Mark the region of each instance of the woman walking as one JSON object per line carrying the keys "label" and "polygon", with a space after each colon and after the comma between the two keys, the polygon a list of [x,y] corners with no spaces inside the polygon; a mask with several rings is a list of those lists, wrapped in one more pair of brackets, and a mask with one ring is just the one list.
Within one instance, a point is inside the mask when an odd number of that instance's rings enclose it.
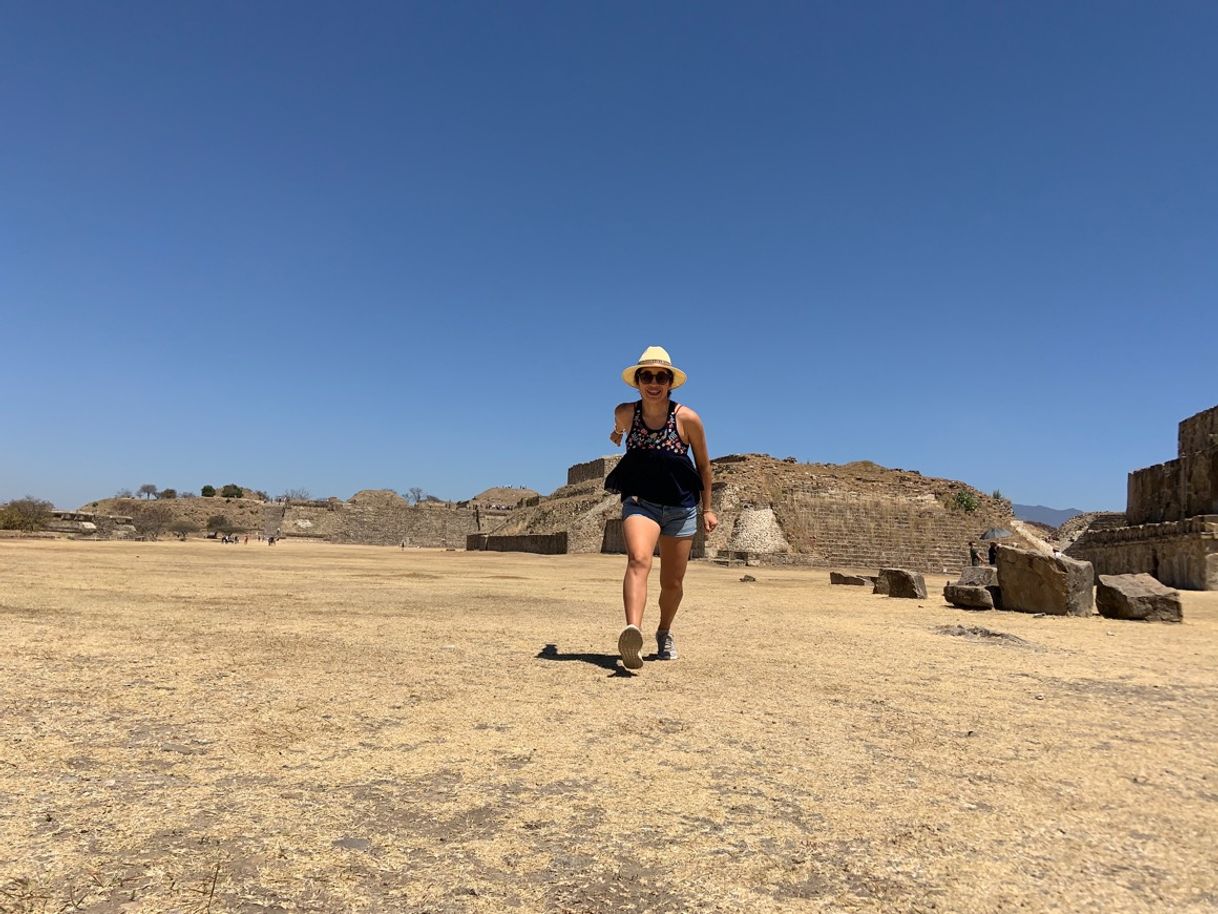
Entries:
{"label": "woman walking", "polygon": [[612,440],[618,446],[626,435],[626,454],[605,480],[605,489],[621,493],[623,522],[628,561],[622,588],[626,625],[619,637],[619,652],[627,670],[642,667],[642,618],[647,601],[648,579],[657,542],[660,549],[660,619],[656,635],[658,660],[676,660],[677,654],[671,628],[683,596],[683,582],[698,523],[699,503],[705,532],[711,533],[719,523],[712,506],[712,475],[702,420],[692,409],[671,399],[671,391],[685,383],[687,375],[672,364],[667,350],[653,345],[621,373],[625,383],[639,391],[640,400],[617,405]]}

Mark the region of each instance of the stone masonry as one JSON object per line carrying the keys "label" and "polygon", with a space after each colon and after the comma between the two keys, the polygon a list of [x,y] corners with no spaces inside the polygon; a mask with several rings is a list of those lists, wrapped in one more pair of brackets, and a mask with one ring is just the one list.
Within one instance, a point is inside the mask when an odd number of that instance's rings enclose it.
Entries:
{"label": "stone masonry", "polygon": [[1201,515],[1218,515],[1218,405],[1179,422],[1177,459],[1129,473],[1126,517],[1130,525],[1152,524],[1180,520]]}
{"label": "stone masonry", "polygon": [[[968,564],[967,543],[987,528],[1011,525],[1010,503],[979,492],[959,482],[925,477],[915,471],[889,469],[865,462],[843,465],[805,464],[758,454],[730,455],[713,460],[715,479],[713,496],[720,523],[715,533],[695,541],[694,555],[731,561],[736,556],[747,564],[802,565],[861,568],[902,567],[924,572],[955,571]],[[619,498],[603,490],[603,480],[618,458],[609,455],[569,467],[566,485],[532,505],[522,505],[499,527],[477,531],[499,536],[567,532],[569,552],[622,552]]]}
{"label": "stone masonry", "polygon": [[1065,551],[1070,556],[1092,562],[1098,575],[1145,573],[1170,586],[1187,589],[1218,590],[1218,405],[1179,422],[1177,459],[1129,473],[1126,526],[1088,530]]}
{"label": "stone masonry", "polygon": [[613,469],[621,459],[621,455],[611,455],[600,457],[593,460],[568,467],[567,486],[573,486],[589,480],[596,480],[603,481]]}

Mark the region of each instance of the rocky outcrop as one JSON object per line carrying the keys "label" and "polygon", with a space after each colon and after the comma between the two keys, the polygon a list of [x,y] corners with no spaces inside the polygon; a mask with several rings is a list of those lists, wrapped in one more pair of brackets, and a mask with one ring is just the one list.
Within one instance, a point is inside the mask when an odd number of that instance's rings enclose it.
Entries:
{"label": "rocky outcrop", "polygon": [[1094,602],[1093,594],[1094,574],[1091,564],[1064,557],[1047,556],[1006,546],[998,546],[998,578],[1001,589],[1003,607],[1008,610],[1055,615],[1087,616],[1092,614]]}
{"label": "rocky outcrop", "polygon": [[890,597],[920,599],[925,599],[927,595],[926,585],[922,574],[904,569],[887,568],[881,569],[879,577],[885,582],[884,592]]}
{"label": "rocky outcrop", "polygon": [[1179,592],[1167,587],[1148,574],[1101,575],[1097,578],[1096,607],[1103,617],[1115,619],[1178,622],[1182,622],[1182,609]]}

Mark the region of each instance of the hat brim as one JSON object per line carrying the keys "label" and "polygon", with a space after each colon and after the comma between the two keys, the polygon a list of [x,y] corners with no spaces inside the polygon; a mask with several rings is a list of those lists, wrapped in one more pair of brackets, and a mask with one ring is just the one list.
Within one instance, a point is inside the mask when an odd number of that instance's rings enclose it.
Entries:
{"label": "hat brim", "polygon": [[686,373],[670,364],[650,361],[633,364],[624,369],[621,376],[625,384],[638,390],[638,386],[633,379],[636,371],[642,368],[655,368],[667,370],[673,374],[672,390],[684,385],[687,379]]}

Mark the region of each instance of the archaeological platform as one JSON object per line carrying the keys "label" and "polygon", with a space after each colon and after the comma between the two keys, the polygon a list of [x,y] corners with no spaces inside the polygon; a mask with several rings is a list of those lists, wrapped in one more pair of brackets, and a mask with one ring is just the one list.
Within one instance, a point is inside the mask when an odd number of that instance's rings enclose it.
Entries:
{"label": "archaeological platform", "polygon": [[1148,573],[1166,585],[1183,589],[1218,590],[1218,405],[1179,422],[1177,458],[1129,473],[1125,526],[1088,530],[1065,551],[1070,556],[1091,562],[1097,574]]}

